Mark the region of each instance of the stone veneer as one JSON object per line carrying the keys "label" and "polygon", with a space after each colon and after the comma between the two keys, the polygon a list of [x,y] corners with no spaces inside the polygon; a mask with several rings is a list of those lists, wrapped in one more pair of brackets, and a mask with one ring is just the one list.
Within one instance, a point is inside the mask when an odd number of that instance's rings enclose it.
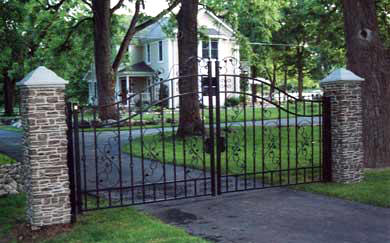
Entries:
{"label": "stone veneer", "polygon": [[325,97],[330,97],[331,103],[331,139],[332,181],[343,183],[352,183],[361,181],[363,177],[364,159],[362,130],[363,131],[362,103],[361,92],[363,79],[357,76],[351,72],[345,69],[339,69],[334,72],[325,79],[321,81],[321,85]]}
{"label": "stone veneer", "polygon": [[67,162],[67,138],[66,134],[67,128],[66,122],[64,94],[66,81],[61,79],[51,71],[43,67],[39,67],[28,75],[25,79],[18,83],[20,87],[22,125],[24,132],[23,140],[24,146],[24,159],[22,163],[22,169],[26,172],[25,183],[27,194],[28,205],[27,210],[27,218],[33,229],[37,229],[42,226],[70,223],[71,216],[69,180]]}

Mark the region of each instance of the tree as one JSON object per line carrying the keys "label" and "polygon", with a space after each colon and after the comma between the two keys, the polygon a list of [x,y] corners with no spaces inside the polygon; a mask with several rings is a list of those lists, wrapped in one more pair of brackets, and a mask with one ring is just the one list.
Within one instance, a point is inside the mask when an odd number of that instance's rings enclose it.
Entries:
{"label": "tree", "polygon": [[[197,57],[198,43],[198,31],[197,22],[198,8],[199,0],[182,0],[180,10],[176,17],[178,24],[178,37],[179,59],[179,69],[180,77],[179,81],[180,105],[180,114],[179,127],[177,133],[177,135],[182,137],[191,135],[200,134],[203,132],[202,123],[200,117],[200,110],[198,96],[198,77],[196,76],[198,73],[198,61]],[[190,77],[184,77],[186,76],[192,76]]]}
{"label": "tree", "polygon": [[342,0],[343,7],[345,32],[347,51],[347,65],[348,69],[365,79],[362,89],[363,109],[363,124],[364,128],[363,137],[365,162],[367,167],[373,167],[389,165],[390,157],[390,57],[390,50],[386,49],[381,39],[381,35],[378,22],[376,1],[360,0]]}
{"label": "tree", "polygon": [[144,6],[144,0],[134,0],[135,11],[132,17],[127,31],[121,43],[120,48],[113,62],[111,63],[112,58],[111,27],[112,17],[115,11],[123,6],[124,0],[120,0],[111,10],[110,6],[111,0],[100,1],[102,0],[92,0],[92,4],[86,0],[82,1],[91,7],[93,13],[94,27],[94,44],[95,60],[96,76],[98,87],[98,94],[99,118],[102,120],[112,119],[117,117],[117,114],[115,110],[116,107],[112,105],[115,95],[115,77],[121,62],[130,43],[134,35],[141,30],[153,24],[177,6],[180,1],[178,0],[173,1],[169,7],[161,12],[156,16],[140,23],[140,11],[141,5]]}
{"label": "tree", "polygon": [[[87,86],[82,84],[77,80],[81,80],[87,66],[89,57],[91,52],[90,46],[91,37],[90,32],[86,31],[79,32],[80,27],[86,27],[88,23],[88,19],[84,17],[85,9],[79,7],[77,1],[60,1],[50,4],[49,2],[42,4],[37,1],[25,1],[4,1],[0,3],[0,43],[2,47],[0,54],[0,79],[3,84],[5,111],[5,115],[11,115],[14,109],[16,90],[15,85],[18,80],[21,80],[26,73],[39,65],[43,65],[53,70],[64,78],[71,81],[71,87],[78,86],[78,88]],[[72,10],[72,16],[67,15]]]}

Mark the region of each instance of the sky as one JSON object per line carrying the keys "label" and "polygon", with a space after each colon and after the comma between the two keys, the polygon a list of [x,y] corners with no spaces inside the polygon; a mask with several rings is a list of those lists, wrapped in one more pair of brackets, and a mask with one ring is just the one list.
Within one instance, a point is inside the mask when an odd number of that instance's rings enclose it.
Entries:
{"label": "sky", "polygon": [[[142,10],[142,11],[151,16],[155,16],[156,15],[163,10],[168,6],[167,2],[164,0],[145,0],[145,10]],[[129,10],[126,10],[126,8],[122,8],[116,11],[118,12],[115,13],[122,14],[129,14]],[[133,9],[134,3],[130,3],[127,1],[125,1],[125,5],[131,9]],[[118,0],[112,0],[111,2],[111,6],[115,6],[117,4]]]}

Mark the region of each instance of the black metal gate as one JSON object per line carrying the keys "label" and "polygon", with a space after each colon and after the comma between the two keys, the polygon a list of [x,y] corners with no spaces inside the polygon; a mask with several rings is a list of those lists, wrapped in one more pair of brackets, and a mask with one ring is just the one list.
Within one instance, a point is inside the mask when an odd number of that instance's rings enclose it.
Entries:
{"label": "black metal gate", "polygon": [[[266,81],[248,77],[244,74],[222,74],[227,72],[231,59],[227,59],[222,62],[209,63],[205,66],[208,74],[183,77],[157,82],[145,88],[143,92],[130,95],[122,100],[118,100],[106,108],[116,112],[110,120],[99,121],[99,109],[94,106],[86,106],[68,105],[69,143],[69,162],[72,192],[72,205],[77,212],[187,198],[215,195],[232,192],[317,182],[330,180],[330,133],[329,100],[321,97],[312,96],[307,99],[298,99],[271,85]],[[202,124],[202,132],[194,136],[178,137],[176,133],[179,125],[180,107],[180,99],[191,93],[177,94],[177,82],[196,78],[201,87],[196,93],[199,98],[200,108],[199,114]],[[149,96],[151,92],[160,93],[158,98]],[[164,96],[162,90],[168,90]]]}

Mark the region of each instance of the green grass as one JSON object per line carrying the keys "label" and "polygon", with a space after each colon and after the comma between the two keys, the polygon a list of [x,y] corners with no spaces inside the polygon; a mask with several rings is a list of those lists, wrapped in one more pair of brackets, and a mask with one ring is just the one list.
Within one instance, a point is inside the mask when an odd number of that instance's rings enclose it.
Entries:
{"label": "green grass", "polygon": [[[53,243],[64,243],[105,242],[109,243],[113,242],[118,243],[122,242],[131,243],[152,243],[156,242],[167,243],[206,243],[209,242],[189,235],[183,230],[163,223],[159,220],[138,211],[132,208],[121,208],[119,209],[113,209],[89,212],[79,217],[77,222],[70,231],[58,235],[50,239],[44,239],[38,242]],[[10,231],[17,225],[25,222],[25,195],[18,195],[16,196],[9,196],[0,198],[0,239],[6,239],[10,242],[16,242]]]}
{"label": "green grass", "polygon": [[22,128],[18,128],[6,125],[0,125],[0,130],[10,131],[17,132],[21,132],[22,130]]}
{"label": "green grass", "polygon": [[14,159],[4,154],[1,154],[0,152],[0,165],[11,164],[17,162]]}
{"label": "green grass", "polygon": [[[299,168],[315,166],[319,166],[320,162],[320,158],[319,127],[302,127],[297,130],[293,127],[289,129],[283,127],[280,129],[273,127],[254,127],[250,126],[246,128],[242,127],[232,127],[228,129],[224,129],[223,135],[228,140],[227,151],[222,153],[222,171],[225,173],[234,174],[251,173],[256,172]],[[207,155],[203,158],[204,145],[202,137],[193,137],[182,139],[175,137],[172,131],[166,131],[162,133],[144,136],[143,139],[137,138],[130,144],[125,145],[123,150],[140,158],[143,153],[144,158],[152,159],[167,163],[175,163],[178,165],[185,165],[193,168],[210,170],[210,156]],[[303,181],[302,177],[305,172],[299,169],[297,177],[294,170],[289,176],[287,172],[277,173],[272,174],[284,183],[290,179],[293,183],[296,180]],[[307,170],[306,179],[312,179],[312,170]],[[313,170],[314,178],[318,177],[318,170]],[[270,177],[272,173],[267,173],[264,177]],[[256,176],[262,178],[262,173]],[[296,156],[296,149],[298,152],[298,159]],[[296,144],[296,131],[298,135]],[[296,163],[297,159],[299,162],[298,166]]]}
{"label": "green grass", "polygon": [[330,196],[349,200],[382,207],[390,208],[390,168],[386,169],[369,169],[364,172],[365,177],[363,181],[359,183],[351,184],[323,183],[315,184],[310,184],[295,186],[292,188],[296,189],[311,192],[322,194]]}
{"label": "green grass", "polygon": [[[12,196],[0,197],[0,239],[7,239],[11,242],[16,242],[11,236],[11,231],[16,224],[24,223],[26,219],[25,218],[25,207],[26,199],[24,195],[14,195]],[[13,239],[15,241],[10,241]]]}

